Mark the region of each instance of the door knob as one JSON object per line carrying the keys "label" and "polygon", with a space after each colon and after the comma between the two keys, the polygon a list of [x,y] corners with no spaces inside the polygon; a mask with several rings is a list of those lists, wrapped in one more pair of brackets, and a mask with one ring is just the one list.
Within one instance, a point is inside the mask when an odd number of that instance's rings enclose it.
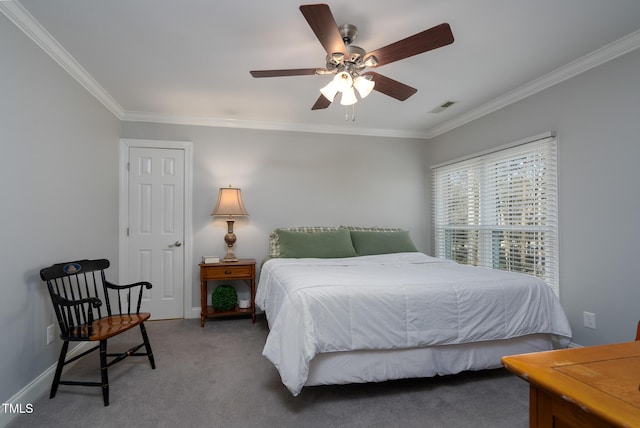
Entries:
{"label": "door knob", "polygon": [[174,247],[179,247],[183,244],[179,241],[177,241],[172,245],[169,246],[171,247],[176,246]]}

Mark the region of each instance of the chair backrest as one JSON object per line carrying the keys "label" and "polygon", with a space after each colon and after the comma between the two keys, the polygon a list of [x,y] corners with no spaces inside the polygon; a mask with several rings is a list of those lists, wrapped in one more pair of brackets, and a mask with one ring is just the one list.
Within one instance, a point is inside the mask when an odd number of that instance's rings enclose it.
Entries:
{"label": "chair backrest", "polygon": [[[91,335],[91,325],[93,321],[112,314],[111,303],[107,290],[104,270],[108,268],[110,264],[105,258],[96,260],[80,260],[72,262],[55,264],[40,271],[41,278],[46,281],[49,293],[52,301],[63,339],[76,340],[87,340]],[[120,296],[113,296],[118,300],[117,305],[121,305]]]}

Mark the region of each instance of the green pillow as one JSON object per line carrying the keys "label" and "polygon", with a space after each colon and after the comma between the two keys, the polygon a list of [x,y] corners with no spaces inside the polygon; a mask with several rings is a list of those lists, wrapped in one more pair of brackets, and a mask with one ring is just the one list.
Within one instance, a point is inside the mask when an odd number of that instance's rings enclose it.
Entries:
{"label": "green pillow", "polygon": [[410,237],[408,231],[381,232],[371,231],[355,231],[351,230],[351,238],[356,252],[358,256],[366,255],[370,255],[405,252],[417,252],[417,249]]}
{"label": "green pillow", "polygon": [[280,246],[280,257],[287,258],[333,258],[352,257],[356,255],[355,251],[351,242],[351,237],[349,231],[345,230],[326,231],[316,232],[304,232],[280,230],[278,231]]}

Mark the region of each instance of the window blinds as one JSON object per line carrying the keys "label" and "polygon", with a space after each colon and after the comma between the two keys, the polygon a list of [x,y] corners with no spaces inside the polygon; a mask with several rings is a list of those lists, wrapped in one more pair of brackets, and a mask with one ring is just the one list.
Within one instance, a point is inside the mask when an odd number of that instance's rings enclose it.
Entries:
{"label": "window blinds", "polygon": [[543,278],[558,294],[557,143],[555,137],[548,136],[543,138],[434,168],[432,172],[434,222],[436,255],[462,263],[528,273]]}

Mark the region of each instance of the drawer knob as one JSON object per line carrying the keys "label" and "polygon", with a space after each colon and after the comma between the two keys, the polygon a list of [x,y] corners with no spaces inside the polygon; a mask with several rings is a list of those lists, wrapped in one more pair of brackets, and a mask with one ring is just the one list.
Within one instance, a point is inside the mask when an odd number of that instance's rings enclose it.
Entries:
{"label": "drawer knob", "polygon": [[227,274],[227,275],[232,273],[232,271],[231,270],[227,270],[226,269],[225,274]]}

